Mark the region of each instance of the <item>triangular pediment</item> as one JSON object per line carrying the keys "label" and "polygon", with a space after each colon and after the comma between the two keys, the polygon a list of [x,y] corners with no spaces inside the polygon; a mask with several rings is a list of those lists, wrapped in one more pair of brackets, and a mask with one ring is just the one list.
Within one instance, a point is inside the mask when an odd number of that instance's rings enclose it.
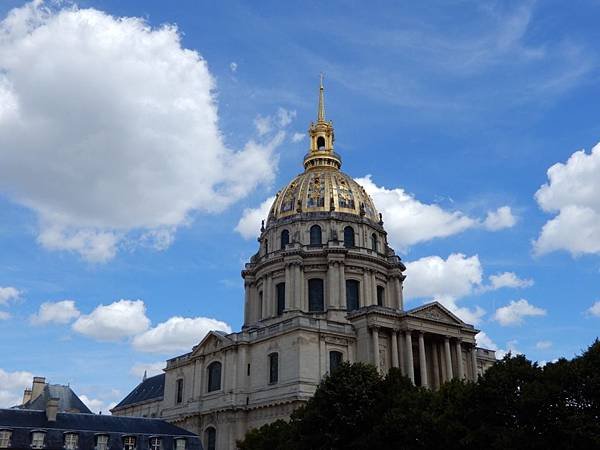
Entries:
{"label": "triangular pediment", "polygon": [[407,315],[450,324],[459,325],[466,325],[466,323],[464,322],[442,305],[438,302],[432,302],[417,308],[407,311]]}
{"label": "triangular pediment", "polygon": [[196,356],[204,354],[211,353],[229,345],[234,342],[223,333],[218,331],[211,331],[207,333],[207,334],[198,345],[194,347],[192,352],[192,356]]}

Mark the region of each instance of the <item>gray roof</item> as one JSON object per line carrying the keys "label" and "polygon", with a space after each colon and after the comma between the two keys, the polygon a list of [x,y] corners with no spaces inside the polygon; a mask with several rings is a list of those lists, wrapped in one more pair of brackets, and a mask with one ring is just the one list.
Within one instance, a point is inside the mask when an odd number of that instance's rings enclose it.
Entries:
{"label": "gray roof", "polygon": [[112,409],[114,410],[134,404],[151,400],[158,400],[162,399],[164,394],[165,375],[164,373],[145,379],[139,384],[118,404]]}
{"label": "gray roof", "polygon": [[92,412],[73,391],[70,387],[56,384],[46,384],[41,394],[37,397],[21,405],[14,407],[17,409],[40,410],[45,410],[47,402],[50,398],[59,398],[58,412],[75,412],[92,414]]}

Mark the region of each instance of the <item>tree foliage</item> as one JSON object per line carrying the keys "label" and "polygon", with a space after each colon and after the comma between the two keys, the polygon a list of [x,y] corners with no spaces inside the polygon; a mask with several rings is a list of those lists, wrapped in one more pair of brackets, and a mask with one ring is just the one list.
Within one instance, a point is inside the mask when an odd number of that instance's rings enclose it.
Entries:
{"label": "tree foliage", "polygon": [[596,340],[583,354],[571,360],[562,359],[541,367],[520,355],[509,355],[499,361],[474,383],[456,380],[446,383],[437,391],[416,387],[396,369],[391,369],[384,378],[371,365],[346,363],[322,380],[314,396],[302,407],[295,411],[288,422],[280,420],[249,432],[238,445],[240,450],[397,449],[514,449],[600,449],[600,341]]}

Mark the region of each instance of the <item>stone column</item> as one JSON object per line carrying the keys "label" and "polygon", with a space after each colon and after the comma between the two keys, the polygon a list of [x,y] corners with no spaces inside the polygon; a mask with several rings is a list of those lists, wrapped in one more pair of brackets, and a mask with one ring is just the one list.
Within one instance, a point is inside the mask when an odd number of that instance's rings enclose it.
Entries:
{"label": "stone column", "polygon": [[398,347],[399,365],[402,375],[406,375],[406,367],[404,349],[405,351],[404,336],[401,330],[398,334]]}
{"label": "stone column", "polygon": [[327,302],[331,307],[336,308],[338,307],[338,299],[337,299],[339,292],[339,282],[336,283],[337,273],[336,263],[330,261],[328,265],[327,278],[327,284],[328,290]]}
{"label": "stone column", "polygon": [[265,311],[265,317],[271,317],[275,315],[275,311],[273,297],[273,283],[272,274],[269,274],[267,277],[266,295],[265,295],[267,307]]}
{"label": "stone column", "polygon": [[291,268],[289,264],[286,264],[285,269],[285,310],[290,310],[294,309],[293,297],[292,292],[293,294],[293,277]]}
{"label": "stone column", "polygon": [[396,277],[395,279],[394,277],[394,283],[396,287],[397,308],[401,310],[403,310],[403,295],[402,286],[400,282],[400,278]]}
{"label": "stone column", "polygon": [[395,368],[399,367],[398,354],[398,347],[397,334],[398,334],[394,329],[391,333],[391,353],[392,367],[396,367]]}
{"label": "stone column", "polygon": [[414,384],[415,380],[414,369],[413,355],[412,342],[412,337],[411,332],[412,331],[408,330],[405,332],[406,362],[407,375]]}
{"label": "stone column", "polygon": [[338,275],[339,283],[339,304],[342,308],[346,309],[346,284],[344,263],[338,263],[339,271]]}
{"label": "stone column", "polygon": [[444,342],[444,354],[445,358],[446,374],[446,381],[447,381],[453,378],[452,364],[451,357],[451,352],[449,340],[449,337],[445,337]]}
{"label": "stone column", "polygon": [[462,380],[465,376],[464,365],[463,360],[461,340],[460,339],[456,341],[457,368],[457,377]]}
{"label": "stone column", "polygon": [[438,343],[437,342],[436,347],[438,351],[440,364],[440,385],[445,382],[448,381],[448,377],[446,371],[446,365],[444,357],[444,352],[443,345],[442,343]]}
{"label": "stone column", "polygon": [[439,357],[438,346],[437,342],[432,342],[431,346],[432,350],[432,357],[433,383],[433,387],[437,389],[440,387],[440,376],[439,369],[440,371],[439,364]]}
{"label": "stone column", "polygon": [[473,345],[471,349],[472,370],[472,379],[475,383],[476,382],[478,378],[477,361],[477,356],[476,345]]}
{"label": "stone column", "polygon": [[379,344],[379,332],[378,328],[374,327],[372,328],[371,329],[372,336],[373,358],[373,363],[379,372],[380,371]]}
{"label": "stone column", "polygon": [[377,272],[373,271],[371,273],[371,277],[370,281],[371,285],[371,291],[372,303],[373,305],[377,305],[377,286],[376,273]]}
{"label": "stone column", "polygon": [[420,373],[421,379],[421,386],[425,387],[429,387],[427,369],[424,338],[424,333],[420,331],[418,340],[419,350]]}
{"label": "stone column", "polygon": [[363,274],[363,284],[362,282],[363,287],[362,292],[363,290],[363,306],[369,306],[373,304],[371,301],[370,280],[369,270],[365,270]]}
{"label": "stone column", "polygon": [[250,299],[250,289],[251,283],[245,281],[244,286],[245,291],[244,306],[244,323],[245,325],[249,325],[251,320],[250,315],[250,310],[251,306]]}

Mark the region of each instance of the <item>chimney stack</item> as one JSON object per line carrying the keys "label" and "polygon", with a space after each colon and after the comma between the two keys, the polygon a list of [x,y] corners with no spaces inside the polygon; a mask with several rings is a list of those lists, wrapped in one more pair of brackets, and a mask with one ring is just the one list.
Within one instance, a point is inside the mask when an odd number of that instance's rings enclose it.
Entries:
{"label": "chimney stack", "polygon": [[46,409],[46,416],[48,421],[51,422],[55,422],[57,416],[59,403],[59,399],[57,398],[51,398],[47,400]]}
{"label": "chimney stack", "polygon": [[25,389],[24,391],[22,404],[25,404],[31,400],[32,396],[32,390],[30,389]]}
{"label": "chimney stack", "polygon": [[35,400],[43,391],[46,383],[45,382],[45,377],[35,377],[34,376],[33,381],[31,400]]}

